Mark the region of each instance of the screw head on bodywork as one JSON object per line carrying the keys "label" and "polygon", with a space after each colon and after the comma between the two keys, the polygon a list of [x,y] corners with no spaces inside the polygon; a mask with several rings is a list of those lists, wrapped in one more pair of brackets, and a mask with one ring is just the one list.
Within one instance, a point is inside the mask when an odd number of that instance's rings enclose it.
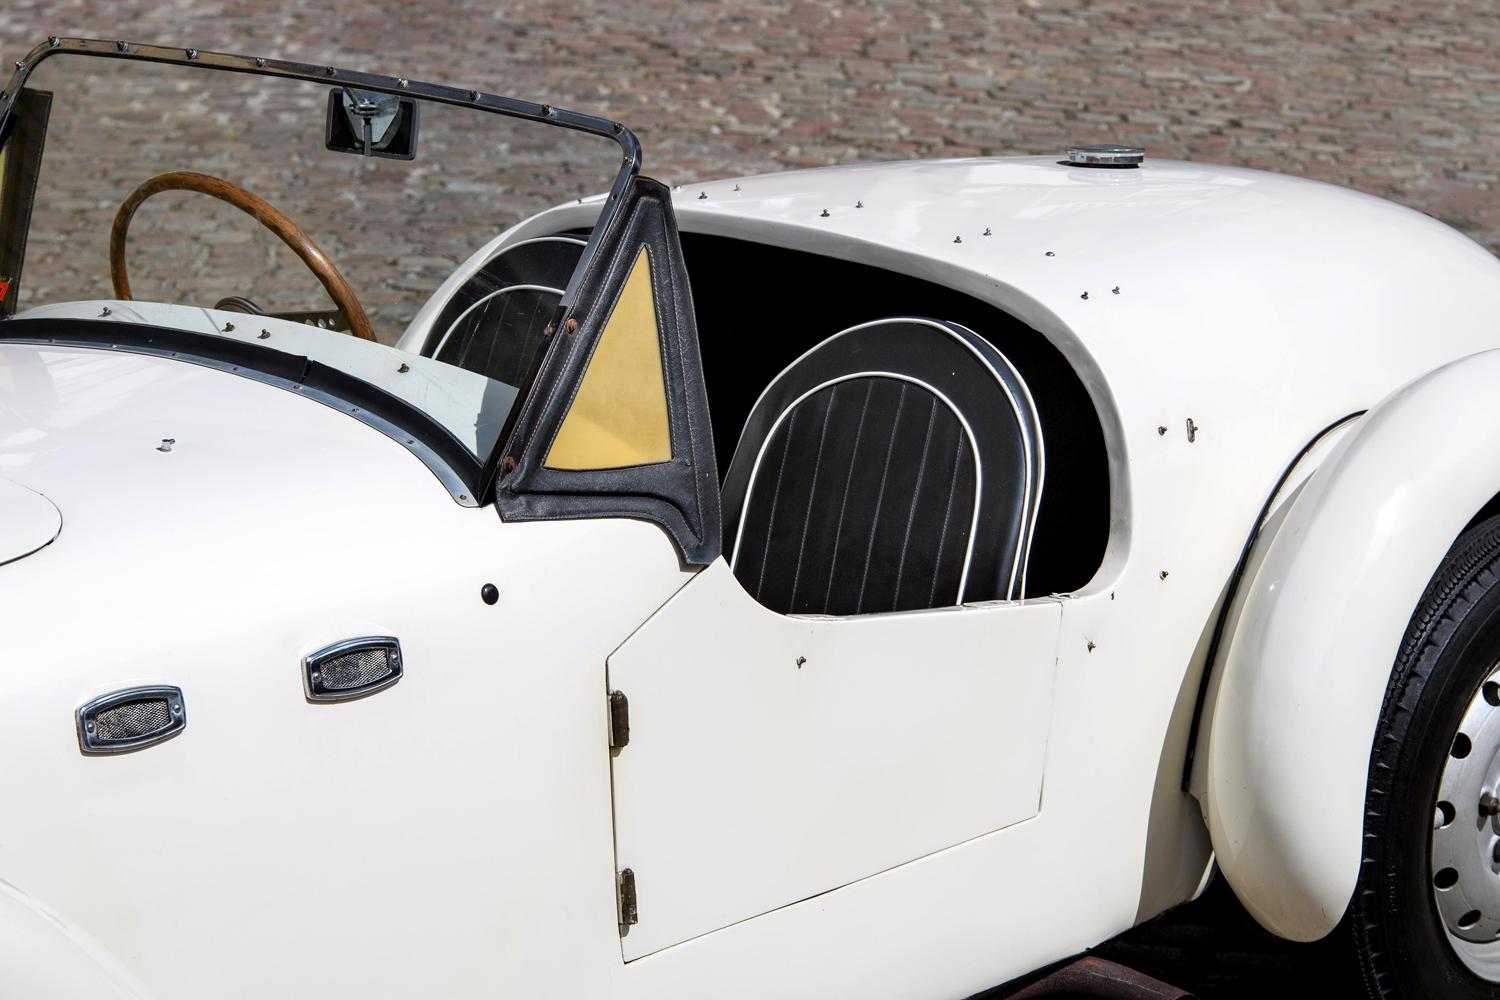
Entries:
{"label": "screw head on bodywork", "polygon": [[403,363],[397,368],[397,373],[405,373],[409,372],[410,368],[408,364]]}
{"label": "screw head on bodywork", "polygon": [[234,329],[234,323],[226,321],[223,326],[223,332],[232,332]]}
{"label": "screw head on bodywork", "polygon": [[830,213],[825,207],[820,214],[820,218],[826,218],[830,217]]}
{"label": "screw head on bodywork", "polygon": [[164,453],[168,453],[172,451],[175,444],[175,438],[162,438],[157,450]]}
{"label": "screw head on bodywork", "polygon": [[1190,416],[1186,421],[1186,428],[1187,440],[1191,443],[1195,442],[1197,433],[1199,429]]}
{"label": "screw head on bodywork", "polygon": [[698,197],[698,200],[707,200],[708,196],[706,191],[701,191]]}
{"label": "screw head on bodywork", "polygon": [[269,339],[271,335],[268,329],[263,328],[258,335],[257,339]]}
{"label": "screw head on bodywork", "polygon": [[120,52],[125,52],[129,51],[129,44],[125,41],[121,40],[116,42],[117,48]]}

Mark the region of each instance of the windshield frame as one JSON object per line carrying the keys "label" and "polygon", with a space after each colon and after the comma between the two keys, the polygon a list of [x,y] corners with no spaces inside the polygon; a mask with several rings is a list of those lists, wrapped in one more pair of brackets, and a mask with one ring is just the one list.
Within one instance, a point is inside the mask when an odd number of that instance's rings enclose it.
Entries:
{"label": "windshield frame", "polygon": [[591,134],[616,141],[622,151],[622,161],[597,221],[559,303],[558,316],[572,307],[582,275],[587,272],[602,238],[628,187],[641,171],[641,152],[638,137],[620,122],[551,105],[475,90],[323,65],[125,41],[51,36],[16,63],[16,69],[0,93],[0,149],[8,141],[14,120],[14,106],[34,68],[48,58],[62,53],[171,64],[215,70],[354,87],[477,110]]}
{"label": "windshield frame", "polygon": [[[127,41],[51,36],[21,59],[0,94],[0,151],[9,143],[18,120],[16,105],[32,72],[49,57],[64,54],[168,64],[369,90],[544,124],[609,139],[619,146],[623,159],[553,315],[552,328],[557,328],[574,308],[580,288],[615,228],[617,219],[641,172],[640,144],[635,134],[618,121],[541,103],[476,90],[301,62]],[[261,378],[303,392],[321,387],[306,384],[315,368],[328,384],[318,398],[384,430],[399,429],[392,437],[407,444],[435,473],[462,506],[489,504],[501,455],[512,432],[518,410],[531,390],[546,351],[541,351],[521,385],[502,428],[489,453],[470,457],[446,427],[401,399],[361,379],[297,358],[302,366],[297,376]],[[251,375],[260,367],[277,376],[287,355],[256,345],[211,343],[220,338],[141,326],[138,348]],[[62,338],[51,332],[41,335],[46,342],[108,343],[113,348],[125,347],[119,326],[73,321]],[[0,296],[0,323],[10,327],[16,297]],[[2,339],[27,339],[30,323],[17,321]]]}

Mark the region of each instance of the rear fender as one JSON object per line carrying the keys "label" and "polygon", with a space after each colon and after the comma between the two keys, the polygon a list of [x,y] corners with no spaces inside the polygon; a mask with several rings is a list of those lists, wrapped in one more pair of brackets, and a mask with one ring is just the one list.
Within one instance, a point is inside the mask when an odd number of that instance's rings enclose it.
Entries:
{"label": "rear fender", "polygon": [[1475,514],[1500,490],[1500,351],[1487,351],[1438,368],[1386,398],[1344,436],[1262,537],[1224,653],[1208,730],[1205,809],[1217,861],[1241,901],[1264,927],[1285,938],[1314,941],[1339,923],[1353,894],[1360,863],[1365,793],[1372,743],[1393,663],[1419,598],[1452,544]]}

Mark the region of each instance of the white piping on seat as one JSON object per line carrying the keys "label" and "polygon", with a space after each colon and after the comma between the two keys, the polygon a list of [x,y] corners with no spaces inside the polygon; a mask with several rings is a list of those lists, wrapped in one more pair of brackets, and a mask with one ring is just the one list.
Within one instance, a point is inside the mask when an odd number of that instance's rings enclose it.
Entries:
{"label": "white piping on seat", "polygon": [[[847,334],[892,323],[909,323],[936,329],[946,334],[967,349],[989,370],[1011,406],[1021,433],[1024,460],[1023,495],[1030,498],[1036,482],[1033,502],[1023,512],[1019,535],[1023,542],[1017,545],[1006,595],[1007,600],[1024,598],[1026,573],[1030,547],[1040,506],[1041,492],[1040,474],[1044,469],[1044,456],[1034,460],[1032,436],[1042,445],[1039,420],[1025,421],[1020,404],[1000,373],[974,345],[955,332],[955,327],[984,342],[983,337],[960,324],[919,317],[896,316],[870,321],[841,330],[810,348],[788,365],[768,383],[749,412],[753,414],[772,387],[803,360],[833,341]],[[1025,395],[1032,415],[1037,413],[1027,384],[1004,353],[995,348]],[[1038,463],[1043,467],[1039,472],[1035,467]],[[748,489],[744,505],[748,506]],[[1022,586],[1017,594],[1017,582]]]}
{"label": "white piping on seat", "polygon": [[440,339],[431,356],[436,359],[456,327],[472,312],[481,305],[498,296],[514,292],[527,291],[537,291],[561,296],[564,291],[547,286],[524,284],[518,284],[499,289],[484,296],[477,300],[456,317]]}
{"label": "white piping on seat", "polygon": [[962,605],[974,547],[982,497],[982,466],[974,434],[966,418],[942,392],[925,382],[907,375],[881,371],[865,371],[845,375],[826,381],[803,393],[785,407],[777,417],[762,440],[750,473],[730,560],[731,571],[735,567],[757,476],[767,448],[784,420],[796,407],[811,396],[829,387],[860,378],[887,378],[915,385],[925,389],[945,404],[962,426],[975,463],[975,488],[970,530],[960,577],[955,605]]}

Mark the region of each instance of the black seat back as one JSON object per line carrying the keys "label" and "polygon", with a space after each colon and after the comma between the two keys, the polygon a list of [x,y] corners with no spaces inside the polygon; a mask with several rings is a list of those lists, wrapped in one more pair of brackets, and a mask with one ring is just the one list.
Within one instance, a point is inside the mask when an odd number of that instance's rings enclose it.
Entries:
{"label": "black seat back", "polygon": [[724,482],[725,549],[737,578],[759,602],[777,612],[841,615],[938,607],[1023,596],[1026,557],[1040,499],[1043,468],[1042,432],[1029,392],[1017,372],[993,345],[961,325],[933,320],[904,318],[879,321],[842,331],[806,353],[773,380],[752,409]]}
{"label": "black seat back", "polygon": [[513,386],[522,384],[536,355],[545,342],[545,332],[585,246],[583,237],[559,235],[522,240],[499,252],[455,291],[433,324],[423,351],[429,356]]}

